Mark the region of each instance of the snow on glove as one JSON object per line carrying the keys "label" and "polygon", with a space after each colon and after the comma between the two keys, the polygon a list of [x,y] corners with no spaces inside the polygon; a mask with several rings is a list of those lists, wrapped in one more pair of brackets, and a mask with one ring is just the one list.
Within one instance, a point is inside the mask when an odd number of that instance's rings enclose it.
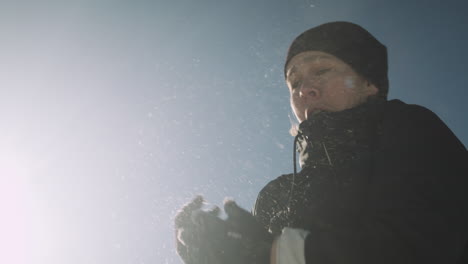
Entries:
{"label": "snow on glove", "polygon": [[231,264],[270,264],[270,252],[273,240],[273,236],[261,226],[249,212],[241,208],[233,201],[226,201],[224,207],[228,218],[224,220],[211,213],[202,211],[198,211],[195,217],[197,222],[204,227],[202,236],[208,246],[206,251],[209,251],[210,259],[217,262],[208,262],[205,264],[218,264],[222,263]]}
{"label": "snow on glove", "polygon": [[[194,200],[183,207],[177,214],[175,218],[175,226],[176,246],[177,252],[184,262],[186,264],[201,264],[220,263],[211,252],[209,245],[206,240],[206,232],[200,222],[195,220],[197,212],[202,212],[201,209],[203,205],[203,197],[197,196]],[[219,209],[214,208],[214,210],[202,213],[216,217],[219,213]]]}

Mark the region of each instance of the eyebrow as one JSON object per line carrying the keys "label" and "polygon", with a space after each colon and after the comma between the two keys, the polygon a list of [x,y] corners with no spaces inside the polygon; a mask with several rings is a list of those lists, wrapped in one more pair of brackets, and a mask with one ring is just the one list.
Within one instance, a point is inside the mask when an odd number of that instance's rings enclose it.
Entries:
{"label": "eyebrow", "polygon": [[332,57],[327,55],[309,55],[302,59],[303,62],[308,62],[312,60],[323,59],[332,59]]}
{"label": "eyebrow", "polygon": [[[331,56],[323,55],[309,55],[302,59],[302,62],[309,62],[314,60],[323,59],[332,59],[332,57]],[[292,66],[287,72],[286,76],[289,77],[289,76],[297,71],[297,67],[296,66]]]}

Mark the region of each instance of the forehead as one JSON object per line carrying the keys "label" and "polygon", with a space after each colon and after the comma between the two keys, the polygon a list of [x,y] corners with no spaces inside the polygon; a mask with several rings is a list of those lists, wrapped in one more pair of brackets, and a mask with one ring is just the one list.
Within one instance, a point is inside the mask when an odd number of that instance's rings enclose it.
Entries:
{"label": "forehead", "polygon": [[317,64],[324,63],[341,63],[341,60],[330,54],[324,52],[316,51],[307,51],[298,54],[293,57],[288,63],[286,69],[287,75],[291,74],[289,73],[294,73],[299,68],[305,65]]}

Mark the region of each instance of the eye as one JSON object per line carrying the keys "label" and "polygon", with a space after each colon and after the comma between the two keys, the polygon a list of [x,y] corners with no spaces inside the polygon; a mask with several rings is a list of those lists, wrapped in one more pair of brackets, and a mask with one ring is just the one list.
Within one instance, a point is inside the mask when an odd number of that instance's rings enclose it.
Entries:
{"label": "eye", "polygon": [[288,82],[291,90],[293,90],[300,86],[301,84],[301,78],[300,78],[295,74],[291,74],[288,78]]}
{"label": "eye", "polygon": [[290,82],[291,90],[293,90],[297,88],[301,85],[301,81],[297,79],[296,79],[294,80],[293,80]]}
{"label": "eye", "polygon": [[314,74],[318,76],[319,76],[324,74],[332,70],[332,68],[327,68],[319,70]]}

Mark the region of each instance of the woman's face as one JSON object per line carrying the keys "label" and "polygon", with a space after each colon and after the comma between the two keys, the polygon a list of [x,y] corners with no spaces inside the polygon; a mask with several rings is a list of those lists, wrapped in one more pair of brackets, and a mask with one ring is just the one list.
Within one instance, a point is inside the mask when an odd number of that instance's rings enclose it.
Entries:
{"label": "woman's face", "polygon": [[349,65],[334,56],[327,53],[316,51],[307,51],[294,56],[287,65],[287,71],[286,80],[290,93],[290,100],[291,106],[299,122],[302,122],[312,115],[321,111],[336,112],[352,108],[366,101],[369,96],[377,94],[378,90],[375,86],[356,73]]}

